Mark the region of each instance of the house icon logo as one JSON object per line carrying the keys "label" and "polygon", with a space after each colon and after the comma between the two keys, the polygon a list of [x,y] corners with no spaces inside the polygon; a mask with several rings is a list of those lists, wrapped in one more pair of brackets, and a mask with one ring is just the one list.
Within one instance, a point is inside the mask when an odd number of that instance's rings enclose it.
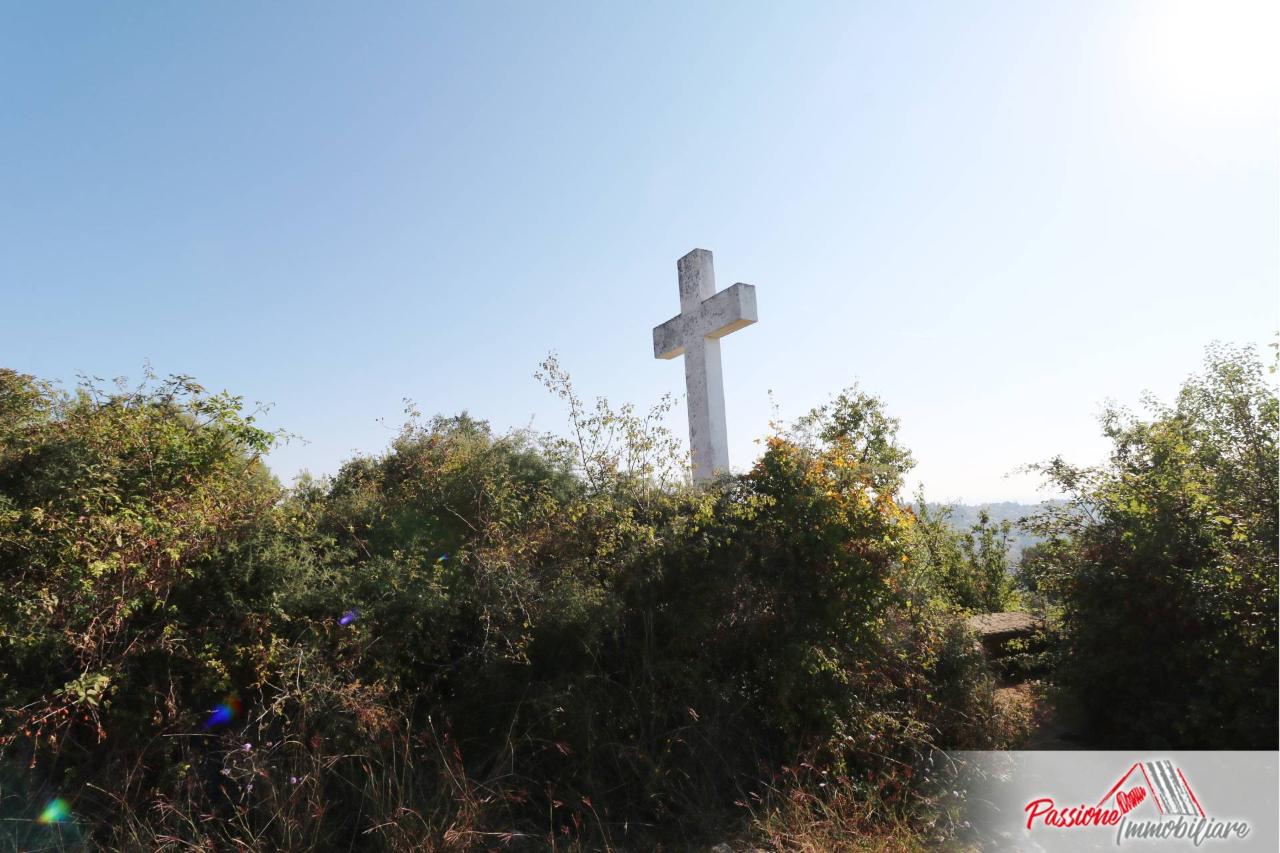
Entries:
{"label": "house icon logo", "polygon": [[[1147,800],[1153,802],[1160,815],[1196,817],[1203,818],[1207,816],[1182,772],[1168,760],[1136,762],[1111,788],[1098,804],[1098,808],[1103,808],[1110,804],[1120,811],[1125,816]],[[1123,787],[1132,779],[1133,783],[1127,790]]]}

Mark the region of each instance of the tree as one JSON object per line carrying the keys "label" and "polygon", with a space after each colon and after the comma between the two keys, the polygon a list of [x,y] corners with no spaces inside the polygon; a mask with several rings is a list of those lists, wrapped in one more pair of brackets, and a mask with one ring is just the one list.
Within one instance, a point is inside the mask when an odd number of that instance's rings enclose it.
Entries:
{"label": "tree", "polygon": [[1028,584],[1044,595],[1062,635],[1057,679],[1077,704],[1093,737],[1103,746],[1201,748],[1275,748],[1277,743],[1277,398],[1253,349],[1215,346],[1208,350],[1203,373],[1186,381],[1172,407],[1148,398],[1146,420],[1116,407],[1106,409],[1101,424],[1113,447],[1108,464],[1093,468],[1074,467],[1059,458],[1035,467],[1071,498],[1034,519],[1033,527],[1050,538],[1024,566]]}
{"label": "tree", "polygon": [[844,466],[858,475],[875,493],[890,496],[896,495],[906,474],[915,464],[911,452],[898,441],[899,420],[888,415],[880,398],[863,392],[856,385],[845,389],[828,403],[813,409],[796,421],[789,433],[789,438],[800,446],[812,449],[823,446],[838,450]]}
{"label": "tree", "polygon": [[977,521],[966,531],[957,530],[952,520],[953,506],[930,506],[922,495],[918,495],[914,513],[916,522],[912,529],[910,554],[920,582],[949,605],[971,612],[999,612],[1012,606],[1014,598],[1008,557],[1012,526],[1009,521],[994,522],[986,510],[980,510]]}

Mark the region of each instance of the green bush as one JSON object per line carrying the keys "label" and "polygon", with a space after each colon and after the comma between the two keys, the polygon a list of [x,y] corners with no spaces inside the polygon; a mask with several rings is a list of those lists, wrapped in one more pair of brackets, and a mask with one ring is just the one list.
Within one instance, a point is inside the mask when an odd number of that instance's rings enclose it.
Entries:
{"label": "green bush", "polygon": [[1098,745],[1124,748],[1275,749],[1277,744],[1277,399],[1252,351],[1210,348],[1204,374],[1185,383],[1173,407],[1149,400],[1150,418],[1144,420],[1112,407],[1103,416],[1104,431],[1114,446],[1107,466],[1077,469],[1057,458],[1040,469],[1072,499],[1040,516],[1036,527],[1050,539],[1027,556],[1023,571],[1027,586],[1048,602],[1062,642],[1056,677],[1083,715],[1084,730]]}
{"label": "green bush", "polygon": [[89,387],[68,398],[26,376],[0,371],[0,579],[12,609],[0,633],[0,705],[6,708],[0,742],[37,754],[52,754],[73,768],[94,763],[111,753],[100,746],[120,733],[151,729],[181,717],[180,702],[197,693],[216,694],[259,679],[251,657],[241,653],[262,630],[254,624],[261,598],[261,579],[236,557],[282,492],[258,459],[274,438],[240,413],[239,399],[205,393],[187,378],[176,378],[153,388],[105,395]]}
{"label": "green bush", "polygon": [[952,507],[931,508],[921,494],[914,509],[916,521],[910,540],[910,551],[921,585],[935,593],[943,603],[968,613],[1001,612],[1015,608],[1020,603],[1013,584],[1014,578],[1008,556],[1012,526],[1009,521],[993,522],[985,510],[980,511],[977,522],[966,531],[955,530],[950,521]]}
{"label": "green bush", "polygon": [[[541,375],[569,405],[573,440],[517,432],[500,436],[472,417],[411,419],[386,454],[350,460],[333,478],[280,489],[258,460],[274,441],[228,395],[209,395],[186,378],[108,393],[89,385],[72,398],[16,373],[0,375],[0,581],[12,592],[18,617],[0,626],[0,745],[5,759],[30,767],[30,794],[62,792],[96,845],[141,848],[167,843],[288,849],[460,849],[521,839],[646,846],[653,838],[690,839],[746,819],[735,805],[802,765],[846,779],[842,790],[863,792],[884,821],[914,815],[937,746],[991,746],[998,728],[982,663],[935,591],[919,586],[910,543],[916,523],[895,497],[910,459],[876,399],[850,391],[769,442],[750,472],[697,490],[678,483],[680,463],[656,413],[583,405],[553,359]],[[220,701],[244,710],[218,722],[208,712]]]}

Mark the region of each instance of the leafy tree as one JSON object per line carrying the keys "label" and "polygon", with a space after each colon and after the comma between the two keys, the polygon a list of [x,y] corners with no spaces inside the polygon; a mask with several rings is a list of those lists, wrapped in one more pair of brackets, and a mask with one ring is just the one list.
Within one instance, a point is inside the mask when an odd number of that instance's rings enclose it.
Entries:
{"label": "leafy tree", "polygon": [[951,521],[951,506],[930,506],[920,495],[914,508],[915,522],[911,538],[912,561],[920,582],[947,604],[974,613],[1005,611],[1013,606],[1016,600],[1008,555],[1012,526],[1009,521],[993,522],[986,511],[980,511],[974,524],[966,531],[956,530]]}
{"label": "leafy tree", "polygon": [[887,415],[881,399],[852,386],[843,390],[831,402],[815,408],[795,422],[789,433],[791,440],[804,447],[827,445],[840,448],[844,465],[857,469],[869,487],[882,494],[897,495],[905,475],[915,464],[910,452],[898,440],[899,419]]}
{"label": "leafy tree", "polygon": [[1102,746],[1195,748],[1276,748],[1277,739],[1277,397],[1252,349],[1209,348],[1203,373],[1186,381],[1172,406],[1148,398],[1146,419],[1111,406],[1102,416],[1103,431],[1114,445],[1107,465],[1082,469],[1057,458],[1037,468],[1071,498],[1064,505],[1047,509],[1033,524],[1048,539],[1025,563],[1026,582],[1048,601],[1063,638],[1057,678],[1082,711],[1088,730]]}
{"label": "leafy tree", "polygon": [[978,519],[961,541],[970,574],[975,580],[975,608],[995,612],[1004,610],[1011,606],[1014,600],[1009,555],[1012,525],[1010,521],[993,522],[987,511],[980,511]]}

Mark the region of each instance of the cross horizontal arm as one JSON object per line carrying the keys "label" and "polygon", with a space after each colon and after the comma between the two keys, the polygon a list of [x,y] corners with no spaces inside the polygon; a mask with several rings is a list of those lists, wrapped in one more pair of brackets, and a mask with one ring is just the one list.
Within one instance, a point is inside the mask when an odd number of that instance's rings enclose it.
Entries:
{"label": "cross horizontal arm", "polygon": [[688,338],[692,336],[717,339],[758,321],[754,285],[738,283],[703,300],[693,312],[677,315],[653,330],[654,353],[655,358],[670,360],[684,354]]}
{"label": "cross horizontal arm", "polygon": [[678,357],[684,353],[684,315],[678,315],[653,329],[654,354],[656,358],[669,360]]}
{"label": "cross horizontal arm", "polygon": [[694,331],[708,338],[719,338],[758,321],[754,286],[742,283],[738,283],[715,294],[702,302],[695,322]]}

